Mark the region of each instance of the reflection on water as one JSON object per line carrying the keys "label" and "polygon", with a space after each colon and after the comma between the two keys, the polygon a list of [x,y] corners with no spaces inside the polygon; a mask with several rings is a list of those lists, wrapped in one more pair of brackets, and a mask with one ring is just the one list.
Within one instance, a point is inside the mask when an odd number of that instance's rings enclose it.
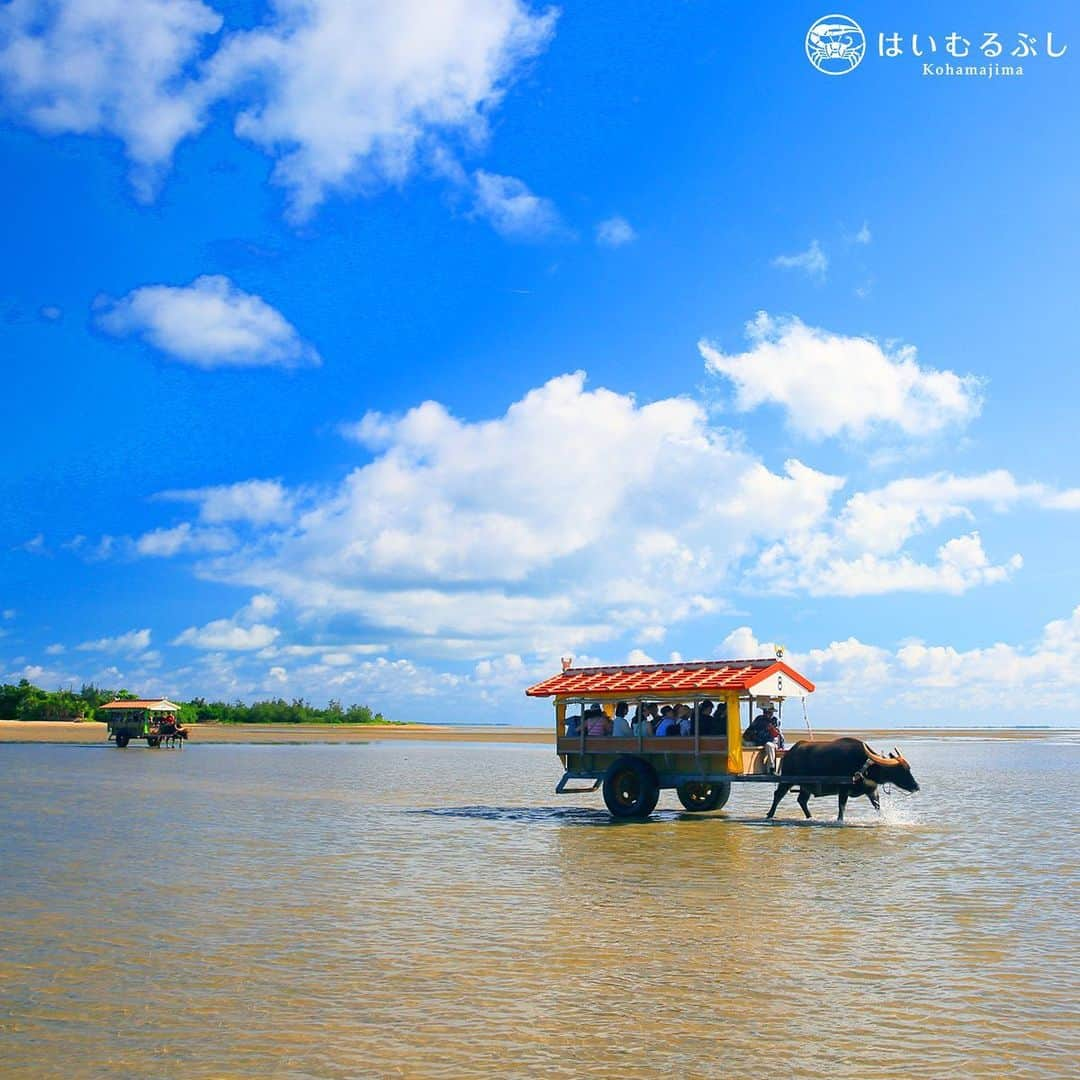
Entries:
{"label": "reflection on water", "polygon": [[792,801],[764,823],[770,789],[736,789],[723,813],[685,814],[669,792],[648,822],[611,824],[598,794],[556,800],[557,761],[546,748],[382,742],[363,746],[189,747],[183,754],[17,745],[0,749],[0,1075],[85,1077],[656,1075],[1067,1076],[1079,1052],[1075,742],[921,742],[905,746],[923,792],[884,798],[880,817],[861,799],[848,804],[848,824],[835,826],[836,799],[814,799],[809,823]]}

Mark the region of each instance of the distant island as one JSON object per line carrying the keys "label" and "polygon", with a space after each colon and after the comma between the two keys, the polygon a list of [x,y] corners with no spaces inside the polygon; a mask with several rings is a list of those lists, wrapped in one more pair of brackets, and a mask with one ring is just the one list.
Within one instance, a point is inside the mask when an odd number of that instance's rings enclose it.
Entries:
{"label": "distant island", "polygon": [[[364,705],[354,704],[343,706],[340,701],[331,700],[325,708],[319,708],[302,699],[287,700],[279,698],[247,704],[237,701],[232,703],[195,698],[178,703],[181,723],[264,724],[367,724],[384,725],[393,723]],[[99,707],[113,700],[135,700],[139,696],[125,689],[115,690],[84,684],[79,691],[65,689],[46,691],[23,679],[17,684],[0,684],[0,720],[49,721],[97,720]]]}

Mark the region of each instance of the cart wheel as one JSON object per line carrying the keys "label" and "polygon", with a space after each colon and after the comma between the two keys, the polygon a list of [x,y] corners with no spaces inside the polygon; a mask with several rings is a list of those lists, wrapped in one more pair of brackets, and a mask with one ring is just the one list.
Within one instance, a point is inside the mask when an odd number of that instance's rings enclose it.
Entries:
{"label": "cart wheel", "polygon": [[677,793],[679,799],[685,809],[692,812],[706,812],[722,808],[729,799],[731,787],[730,782],[705,783],[701,782],[689,782],[678,786]]}
{"label": "cart wheel", "polygon": [[656,807],[659,797],[659,788],[655,774],[650,765],[636,757],[620,757],[608,769],[603,782],[603,795],[605,803],[612,816],[620,818],[637,818],[649,816]]}
{"label": "cart wheel", "polygon": [[158,748],[161,741],[159,737],[153,736],[148,736],[147,738],[148,746],[151,748]]}
{"label": "cart wheel", "polygon": [[130,737],[126,734],[120,733],[115,734],[115,743],[117,748],[124,748],[128,745]]}

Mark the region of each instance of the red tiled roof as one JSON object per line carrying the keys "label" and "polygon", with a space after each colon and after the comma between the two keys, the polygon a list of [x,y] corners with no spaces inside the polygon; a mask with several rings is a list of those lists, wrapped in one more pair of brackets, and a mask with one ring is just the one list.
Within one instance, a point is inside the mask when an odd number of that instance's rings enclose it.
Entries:
{"label": "red tiled roof", "polygon": [[166,699],[135,699],[133,700],[117,700],[106,703],[99,707],[104,710],[144,709],[151,708],[164,704],[174,708],[178,707]]}
{"label": "red tiled roof", "polygon": [[746,660],[724,660],[646,665],[626,665],[576,669],[572,668],[528,688],[525,694],[538,697],[571,695],[576,696],[682,692],[746,690],[758,685],[771,674],[782,673],[811,693],[815,685],[781,661],[766,659]]}

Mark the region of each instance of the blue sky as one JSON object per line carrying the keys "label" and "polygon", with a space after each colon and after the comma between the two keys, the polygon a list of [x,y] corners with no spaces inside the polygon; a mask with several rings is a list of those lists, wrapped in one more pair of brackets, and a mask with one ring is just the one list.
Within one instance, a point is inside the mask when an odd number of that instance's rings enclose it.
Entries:
{"label": "blue sky", "polygon": [[[0,6],[0,135],[7,211],[0,269],[6,415],[0,503],[0,676],[53,686],[91,680],[144,693],[365,700],[400,719],[547,722],[520,691],[565,655],[584,661],[667,660],[766,651],[776,641],[821,685],[815,713],[828,721],[1076,723],[1080,581],[1080,477],[1075,458],[1079,16],[1069,5],[863,4],[845,9],[866,31],[868,54],[856,71],[830,78],[811,67],[803,48],[824,8],[785,2],[748,16],[733,4],[592,3],[555,9],[508,0],[441,5],[141,0]],[[1024,63],[1022,76],[923,75],[924,63],[987,64],[977,53],[986,33],[998,33],[1006,52],[997,62]],[[957,31],[972,42],[967,61],[945,56],[945,36]],[[877,55],[879,32],[904,37],[905,56]],[[1037,56],[1008,60],[1021,31],[1036,38]],[[922,60],[910,55],[911,34],[938,47]]]}

